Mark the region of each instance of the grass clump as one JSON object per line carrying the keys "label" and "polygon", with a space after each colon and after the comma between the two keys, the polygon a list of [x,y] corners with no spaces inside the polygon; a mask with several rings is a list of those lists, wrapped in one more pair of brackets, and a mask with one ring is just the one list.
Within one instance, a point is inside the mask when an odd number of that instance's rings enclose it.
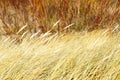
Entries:
{"label": "grass clump", "polygon": [[[45,1],[39,0],[16,0],[12,0],[4,1],[6,0],[1,0],[0,3],[0,10],[1,8],[0,15],[0,19],[2,24],[4,24],[1,27],[1,34],[15,34],[25,25],[27,26],[18,34],[23,34],[24,32],[29,31],[30,33],[34,33],[39,31],[39,30],[43,33],[44,33],[50,30],[52,33],[57,32],[68,32],[72,30],[80,31],[82,30],[86,30],[90,31],[95,29],[104,28],[114,28],[114,25],[119,23],[120,13],[120,1],[118,0],[76,0],[66,0],[68,1],[62,0],[43,0]],[[68,27],[69,24],[75,24],[73,25],[72,25]]]}
{"label": "grass clump", "polygon": [[73,33],[60,36],[58,35],[54,36],[44,37],[42,36],[38,38],[38,37],[31,40],[28,39],[30,38],[25,38],[21,44],[16,44],[10,43],[8,38],[8,41],[5,41],[6,38],[0,40],[0,68],[0,79],[3,80],[107,80],[119,80],[120,78],[120,57],[119,59],[120,53],[120,43],[119,39],[120,37],[118,33],[114,35],[108,35],[107,33],[103,33],[103,31],[98,31],[96,32],[92,32],[87,34],[81,35],[81,33]]}

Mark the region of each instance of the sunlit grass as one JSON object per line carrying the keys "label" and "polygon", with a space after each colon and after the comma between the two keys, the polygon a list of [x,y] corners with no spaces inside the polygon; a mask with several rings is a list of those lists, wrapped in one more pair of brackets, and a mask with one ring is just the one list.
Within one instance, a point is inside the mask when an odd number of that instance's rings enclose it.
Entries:
{"label": "sunlit grass", "polygon": [[30,40],[29,37],[24,38],[24,39],[21,44],[16,44],[9,42],[11,41],[10,39],[6,40],[6,37],[1,38],[0,43],[0,79],[3,80],[120,80],[120,38],[119,33],[112,34],[106,33],[103,29],[102,31],[100,30],[101,31],[96,31],[89,33],[71,33],[63,35],[59,35],[45,36],[43,35],[39,37],[35,37]]}
{"label": "sunlit grass", "polygon": [[120,80],[120,34],[119,29],[120,31],[120,1],[118,0],[6,0],[0,0],[0,80]]}

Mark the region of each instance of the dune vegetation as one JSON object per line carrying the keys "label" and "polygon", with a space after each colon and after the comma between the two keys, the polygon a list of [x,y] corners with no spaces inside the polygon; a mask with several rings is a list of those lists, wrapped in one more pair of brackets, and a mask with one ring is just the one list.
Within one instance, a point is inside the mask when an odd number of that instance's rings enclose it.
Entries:
{"label": "dune vegetation", "polygon": [[0,80],[120,80],[120,30],[120,0],[6,0],[0,0]]}

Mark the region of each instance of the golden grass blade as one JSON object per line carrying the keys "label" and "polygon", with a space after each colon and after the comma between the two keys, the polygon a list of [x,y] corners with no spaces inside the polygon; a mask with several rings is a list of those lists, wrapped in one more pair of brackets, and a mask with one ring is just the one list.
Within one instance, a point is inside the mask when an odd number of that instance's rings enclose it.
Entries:
{"label": "golden grass blade", "polygon": [[17,33],[18,34],[28,26],[27,24],[23,26]]}

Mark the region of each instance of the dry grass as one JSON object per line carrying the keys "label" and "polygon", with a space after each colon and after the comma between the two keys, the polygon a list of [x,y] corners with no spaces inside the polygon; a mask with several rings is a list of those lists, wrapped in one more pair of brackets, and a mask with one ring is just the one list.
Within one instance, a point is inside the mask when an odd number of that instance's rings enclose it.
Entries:
{"label": "dry grass", "polygon": [[[58,1],[54,0],[10,0],[4,1],[6,0],[0,0],[0,21],[3,25],[1,27],[0,33],[9,35],[10,34],[16,34],[23,26],[27,24],[27,26],[19,33],[20,35],[27,31],[28,31],[31,33],[37,32],[39,29],[43,33],[49,31],[50,29],[52,33],[59,32],[68,32],[72,30],[80,31],[83,30],[88,30],[90,31],[95,29],[104,28],[111,28],[115,27],[113,25],[117,23],[119,23],[120,13],[120,0],[56,0]],[[73,25],[68,28],[64,30],[65,27],[74,23],[74,25]],[[53,25],[58,21],[59,21],[54,27]]]}
{"label": "dry grass", "polygon": [[120,0],[6,0],[0,0],[0,80],[120,80],[120,38],[119,34],[120,26]]}
{"label": "dry grass", "polygon": [[29,41],[29,37],[24,38],[21,44],[13,44],[10,39],[5,38],[7,37],[2,37],[0,40],[0,80],[120,80],[120,38],[119,33],[110,35],[111,34],[107,34],[104,30],[99,30],[101,31],[96,31],[89,33],[71,33],[64,35],[57,35],[48,36],[48,34],[47,33],[38,37],[31,38]]}

